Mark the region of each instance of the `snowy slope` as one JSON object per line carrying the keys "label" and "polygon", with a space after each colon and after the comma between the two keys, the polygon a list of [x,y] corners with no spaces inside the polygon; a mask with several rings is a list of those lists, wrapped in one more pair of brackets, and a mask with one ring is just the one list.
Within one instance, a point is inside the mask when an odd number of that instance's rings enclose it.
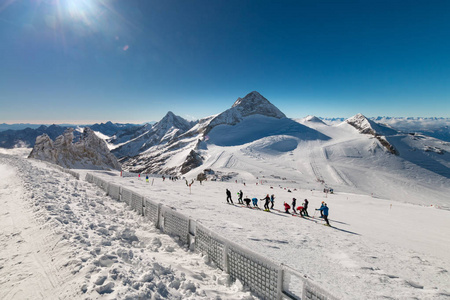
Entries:
{"label": "snowy slope", "polygon": [[[446,199],[449,192],[450,164],[450,144],[427,136],[403,133],[369,119],[360,114],[334,125],[327,125],[316,118],[311,116],[296,121],[284,117],[264,98],[255,91],[243,98],[239,98],[231,108],[221,114],[202,119],[187,132],[163,145],[156,145],[126,162],[124,168],[133,172],[169,174],[184,174],[191,177],[195,177],[210,168],[214,173],[211,178],[244,178],[248,180],[259,178],[281,179],[285,178],[304,187],[319,189],[330,187],[342,192],[360,193],[402,202],[421,203],[425,197],[432,204],[450,207]],[[255,114],[264,110],[268,115]],[[261,104],[261,109],[252,106]]]}
{"label": "snowy slope", "polygon": [[[162,146],[160,156],[168,155],[162,166],[181,164],[189,149],[182,143],[188,143],[204,156],[204,164],[184,175],[189,181],[208,167],[220,178],[232,178],[225,182],[195,182],[190,193],[184,181],[155,180],[153,185],[134,178],[120,178],[117,172],[98,173],[106,179],[132,189],[198,220],[212,230],[266,257],[285,264],[306,275],[328,291],[342,299],[448,299],[450,295],[450,262],[447,255],[450,250],[450,181],[448,176],[430,170],[439,166],[448,166],[450,146],[438,140],[422,136],[400,134],[393,136],[400,155],[391,155],[373,135],[362,134],[347,122],[334,126],[313,123],[308,126],[330,138],[314,140],[301,139],[292,135],[272,135],[243,144],[230,138],[230,146],[221,146],[205,141],[198,143],[196,136],[177,142],[169,155]],[[171,273],[182,282],[182,276],[175,267],[167,277],[162,277],[149,261],[155,254],[147,254],[155,249],[146,242],[155,240],[150,229],[141,223],[131,223],[125,219],[136,220],[131,212],[125,212],[83,183],[73,184],[66,176],[38,163],[30,163],[8,159],[1,161],[3,165],[15,165],[20,171],[14,176],[5,170],[6,177],[2,195],[3,207],[10,207],[12,199],[26,199],[39,208],[38,212],[51,228],[62,228],[59,232],[68,234],[68,243],[57,243],[64,247],[71,245],[76,248],[52,248],[59,238],[52,236],[40,246],[24,242],[23,254],[37,249],[31,261],[19,260],[11,254],[18,240],[11,238],[2,240],[5,249],[0,256],[6,258],[0,273],[14,270],[12,274],[29,274],[35,260],[49,262],[45,273],[65,280],[69,285],[61,283],[43,289],[42,297],[62,293],[69,298],[86,297],[79,289],[85,285],[87,297],[99,297],[97,289],[107,292],[114,282],[111,295],[121,299],[126,294],[155,293],[155,286],[142,280],[144,272],[158,275],[158,285],[185,298],[202,298],[183,289],[173,290]],[[295,197],[299,205],[306,197],[310,202],[310,216],[323,200],[329,204],[332,228],[323,227],[318,219],[303,219],[275,211],[269,213],[225,204],[225,188],[230,188],[234,196],[241,188],[245,196],[261,198],[268,193],[276,196],[275,208],[281,210],[284,201],[289,202]],[[217,292],[222,298],[235,299],[246,295],[232,293],[211,276],[199,283],[199,293],[204,289],[208,299]],[[45,286],[46,277],[26,277],[37,282],[28,284],[19,276],[2,284],[0,291],[7,291],[6,298],[19,291],[14,286]],[[35,196],[14,194],[17,176],[23,176],[27,191],[32,191]],[[48,253],[58,258],[56,266],[37,253]],[[9,216],[17,217],[10,212],[0,217],[6,229],[11,223]],[[26,238],[47,233],[29,232],[26,225],[21,231]],[[129,263],[120,249],[133,250],[133,260]],[[406,159],[402,156],[406,149],[420,156]],[[72,265],[63,253],[77,253]],[[429,170],[419,163],[423,157],[429,157]],[[426,149],[439,145],[444,152],[440,154]],[[334,188],[335,195],[322,193],[324,187]],[[184,262],[195,260],[182,251]],[[101,265],[110,255],[115,263]],[[158,261],[166,258],[157,256],[158,265],[168,266],[175,258],[164,265]],[[147,246],[133,243],[134,235]],[[81,265],[79,273],[70,273]],[[166,246],[156,246],[160,253]],[[124,284],[123,279],[129,280],[131,284]],[[239,291],[239,286],[230,289]]]}
{"label": "snowy slope", "polygon": [[[447,299],[450,295],[450,262],[447,255],[450,250],[450,210],[439,209],[438,202],[450,204],[445,187],[439,197],[430,202],[425,196],[428,191],[422,189],[417,191],[421,197],[416,205],[361,194],[337,192],[333,194],[324,194],[320,188],[313,189],[305,182],[296,182],[290,178],[283,179],[279,166],[274,162],[266,162],[263,169],[274,176],[261,175],[258,179],[247,173],[236,176],[228,182],[206,181],[201,185],[197,182],[189,189],[183,180],[175,181],[155,179],[150,183],[134,178],[123,178],[97,172],[97,176],[131,189],[197,220],[216,233],[276,262],[285,264],[306,275],[330,293],[342,299]],[[237,200],[236,193],[242,189],[244,196],[262,198],[267,194],[275,194],[275,210],[269,212],[226,204],[225,188],[231,189],[235,204]],[[290,202],[294,196],[299,206],[306,197],[310,201],[309,214],[316,218],[301,218],[282,212],[283,202]],[[222,166],[222,170],[232,171],[242,162],[219,151],[218,147],[213,166]],[[331,228],[322,226],[323,222],[315,210],[325,200],[330,208]],[[392,198],[401,198],[408,185],[391,180],[386,182],[386,188],[393,192]],[[252,173],[258,170],[247,160],[246,169]],[[188,182],[194,177],[186,176]]]}
{"label": "snowy slope", "polygon": [[177,241],[160,232],[129,209],[126,205],[112,200],[94,186],[55,169],[42,162],[0,154],[0,227],[0,299],[146,299],[256,299],[238,282],[230,284],[228,275],[204,263],[204,258],[179,245]]}
{"label": "snowy slope", "polygon": [[[256,91],[247,94],[244,98],[238,98],[231,108],[219,114],[202,119],[186,132],[167,139],[167,143],[160,141],[147,149],[139,149],[140,154],[128,160],[123,164],[123,168],[127,171],[174,174],[184,174],[194,168],[203,165],[205,159],[208,155],[208,145],[232,146],[241,145],[271,136],[284,135],[292,136],[297,140],[327,140],[327,136],[285,117],[283,113]],[[133,154],[136,152],[127,152]]]}
{"label": "snowy slope", "polygon": [[169,111],[163,119],[150,127],[147,125],[138,131],[139,135],[125,142],[122,143],[112,151],[118,157],[132,157],[144,152],[151,147],[158,145],[163,145],[175,139],[190,129],[195,124],[175,115]]}

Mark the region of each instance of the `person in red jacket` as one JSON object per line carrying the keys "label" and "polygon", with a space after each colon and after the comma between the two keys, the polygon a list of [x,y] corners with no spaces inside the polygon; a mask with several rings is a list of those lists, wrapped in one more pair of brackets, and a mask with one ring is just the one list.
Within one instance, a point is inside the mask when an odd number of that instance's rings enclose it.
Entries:
{"label": "person in red jacket", "polygon": [[289,212],[290,206],[288,203],[284,202],[285,212],[287,213],[291,213]]}
{"label": "person in red jacket", "polygon": [[302,216],[303,218],[304,214],[304,207],[302,206],[298,206],[297,209],[298,213],[299,211],[300,216]]}

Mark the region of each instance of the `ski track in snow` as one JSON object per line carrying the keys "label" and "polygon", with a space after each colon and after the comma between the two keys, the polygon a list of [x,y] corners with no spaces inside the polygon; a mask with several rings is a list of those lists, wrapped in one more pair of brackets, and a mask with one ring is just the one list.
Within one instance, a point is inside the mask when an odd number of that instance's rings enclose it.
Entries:
{"label": "ski track in snow", "polygon": [[78,180],[43,163],[0,154],[0,228],[0,299],[188,299],[256,299],[239,282],[230,283],[229,276],[218,269],[205,264],[205,258],[190,251],[176,240],[164,234],[128,208],[125,203],[120,203],[112,200],[96,187],[82,180]]}

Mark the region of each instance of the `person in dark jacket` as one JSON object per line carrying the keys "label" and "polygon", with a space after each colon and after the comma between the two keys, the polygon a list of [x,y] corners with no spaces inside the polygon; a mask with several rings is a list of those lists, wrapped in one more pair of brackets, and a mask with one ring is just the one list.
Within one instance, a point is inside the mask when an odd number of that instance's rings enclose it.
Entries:
{"label": "person in dark jacket", "polygon": [[323,203],[323,207],[322,205],[320,209],[317,210],[320,210],[322,214],[323,212],[323,217],[325,221],[327,226],[330,226],[328,218],[329,208],[328,208],[326,203]]}
{"label": "person in dark jacket", "polygon": [[306,199],[304,200],[303,209],[303,214],[304,216],[308,216],[309,218],[309,215],[307,211],[309,201]]}
{"label": "person in dark jacket", "polygon": [[251,207],[250,206],[251,199],[246,196],[244,199],[243,199],[246,204],[247,207]]}
{"label": "person in dark jacket", "polygon": [[292,201],[292,209],[294,214],[297,214],[296,209],[295,211],[296,203],[296,198],[293,198]]}
{"label": "person in dark jacket", "polygon": [[264,210],[269,211],[269,208],[270,198],[268,193],[265,198],[264,198],[260,200],[265,200],[264,209]]}
{"label": "person in dark jacket", "polygon": [[231,196],[231,192],[227,189],[226,190],[227,200],[226,198],[228,204],[229,203],[231,202],[232,205],[233,203]]}
{"label": "person in dark jacket", "polygon": [[238,193],[238,202],[239,204],[243,204],[242,197],[243,197],[243,193],[241,189]]}

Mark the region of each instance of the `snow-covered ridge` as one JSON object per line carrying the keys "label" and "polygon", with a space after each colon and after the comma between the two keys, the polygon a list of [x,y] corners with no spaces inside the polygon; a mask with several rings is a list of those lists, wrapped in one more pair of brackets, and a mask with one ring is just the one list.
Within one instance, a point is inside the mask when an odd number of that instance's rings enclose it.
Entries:
{"label": "snow-covered ridge", "polygon": [[37,137],[35,145],[29,156],[31,158],[47,161],[61,166],[67,168],[80,168],[103,169],[120,169],[121,167],[114,155],[111,154],[105,142],[97,136],[90,128],[86,127],[83,132],[78,142],[73,143],[73,128],[67,129],[64,134],[56,138],[54,143],[46,133]]}
{"label": "snow-covered ridge", "polygon": [[[147,124],[137,131],[134,134],[133,138],[126,142],[121,143],[118,147],[113,150],[113,152],[118,158],[127,157],[132,157],[143,153],[147,150],[154,146],[163,145],[171,142],[177,139],[181,135],[193,127],[197,123],[188,121],[181,117],[177,116],[170,111],[159,121],[151,126]],[[138,137],[134,135],[139,134]]]}
{"label": "snow-covered ridge", "polygon": [[344,121],[349,124],[359,131],[362,134],[366,134],[373,135],[390,153],[394,154],[398,154],[397,150],[387,141],[384,135],[390,134],[394,134],[397,132],[394,130],[378,124],[368,119],[360,113]]}

